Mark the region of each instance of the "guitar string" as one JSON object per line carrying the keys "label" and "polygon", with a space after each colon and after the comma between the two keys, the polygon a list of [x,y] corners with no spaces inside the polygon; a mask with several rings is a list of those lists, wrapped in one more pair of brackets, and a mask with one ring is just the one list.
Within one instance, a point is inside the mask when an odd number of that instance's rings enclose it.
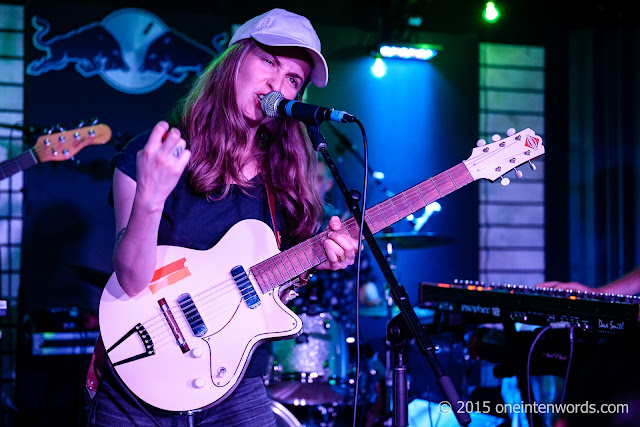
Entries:
{"label": "guitar string", "polygon": [[[490,171],[488,170],[496,171],[496,166],[498,165],[499,166],[502,162],[498,160],[488,163],[485,164],[484,167],[480,168],[479,171],[483,172]],[[502,176],[512,170],[510,169],[507,170],[499,172],[501,177]],[[524,154],[524,152],[517,155],[515,156]],[[513,166],[515,167],[513,168],[517,167],[519,166]]]}
{"label": "guitar string", "polygon": [[[204,292],[200,293],[201,298],[196,298],[201,311],[201,318],[207,317],[205,324],[211,325],[217,319],[223,316],[228,319],[227,322],[231,320],[233,314],[247,292],[251,292],[254,289],[247,289],[246,292],[239,290],[231,280],[227,280],[225,287],[221,287],[225,282],[220,283]],[[169,344],[179,345],[169,325],[164,318],[164,314],[160,313],[157,317],[157,321],[147,326],[147,331],[151,337],[155,348],[159,349]],[[181,309],[185,315],[185,318],[178,316],[174,316],[174,319],[179,328],[192,328],[186,318],[187,312]],[[235,298],[233,304],[229,304],[228,298],[223,300],[222,297],[235,290],[239,295],[236,302]],[[231,311],[228,310],[220,311],[219,307],[233,307]],[[204,298],[210,298],[216,296],[213,302],[207,302]],[[255,275],[251,272],[250,274],[255,280]],[[209,316],[213,312],[217,313],[213,316]],[[217,290],[212,293],[212,289]]]}
{"label": "guitar string", "polygon": [[[225,289],[219,287],[223,285],[229,286],[229,280],[213,286],[203,291],[202,293],[192,296],[192,302],[181,307],[180,310],[185,316],[185,318],[193,314],[197,309],[196,302],[203,307],[203,311],[207,306],[205,298]],[[289,258],[289,262],[294,270],[295,274],[291,276],[291,273],[284,262],[281,262],[286,272],[290,277],[286,278],[278,269],[278,260],[275,261],[276,266],[269,266],[265,265],[265,272],[260,274],[261,278],[266,282],[268,286],[273,286],[269,273],[275,278],[277,284],[281,284],[298,275],[293,262],[290,261],[291,257],[288,256],[288,251],[284,251],[278,255],[284,254]],[[149,330],[159,322],[163,325],[164,315],[160,312],[159,314],[144,322],[144,323],[148,325]],[[309,246],[311,246],[319,240],[325,239],[328,232],[327,230],[315,236],[307,241]],[[350,228],[356,229],[357,224],[351,224],[349,220],[345,220],[344,223],[346,231],[351,234]],[[244,298],[247,293],[255,292],[255,287],[251,286],[240,292],[240,295]],[[296,252],[293,247],[291,252],[295,255],[295,259],[302,266],[300,259],[301,257]],[[326,258],[322,259],[318,257],[317,252],[312,250],[317,262],[316,265],[324,261]],[[308,257],[304,250],[299,248],[299,252],[309,261]],[[250,274],[255,280],[256,276],[250,268]],[[214,306],[208,308],[208,312],[204,312],[206,315]],[[267,263],[268,259],[257,265]],[[278,275],[285,279],[283,282],[278,276]],[[175,306],[169,308],[175,310]],[[309,269],[303,269],[303,271],[307,271]],[[232,278],[235,279],[240,276],[234,277]],[[277,275],[274,271],[278,271]],[[154,317],[156,321],[154,323]]]}
{"label": "guitar string", "polygon": [[[223,323],[218,323],[218,325],[229,323],[239,306],[243,302],[243,298],[239,297],[230,302],[228,297],[226,300],[221,300],[219,295],[212,305],[202,306],[200,311],[203,318],[208,315],[213,311],[217,311],[215,315],[206,320],[208,321],[210,327],[211,325],[210,321],[222,317],[226,318]],[[152,335],[159,331],[152,339],[154,343],[154,348],[161,348],[172,343],[178,345],[177,341],[168,325],[161,325],[161,327],[154,330],[149,334]],[[180,327],[191,328],[187,320],[181,317],[177,318],[174,318]],[[217,309],[222,306],[227,308],[227,310],[221,311]],[[208,336],[221,329],[214,328],[214,332],[209,332]]]}
{"label": "guitar string", "polygon": [[[198,301],[200,305],[202,302],[202,307],[207,307],[202,309],[202,316],[208,315],[213,309],[222,305],[227,306],[233,310],[225,310],[233,313],[238,309],[238,305],[242,303],[242,299],[243,298],[238,299],[238,304],[232,305],[220,300],[220,296],[227,294],[234,289],[236,289],[242,298],[246,293],[245,290],[248,292],[255,291],[253,284],[249,288],[242,291],[239,291],[238,287],[229,286],[229,280],[227,280],[225,285],[225,282],[220,283],[213,287],[195,295],[200,297]],[[172,332],[169,329],[169,333],[167,334],[161,332],[154,340],[156,348],[161,348],[172,343],[177,344]],[[206,297],[207,298],[214,296],[213,289],[217,288],[217,292],[227,290],[217,297],[213,305],[209,305],[209,303],[204,302]],[[277,267],[271,266],[272,267],[265,266],[266,269],[270,271],[273,276],[277,278],[273,272],[273,270],[278,270]],[[186,323],[189,328],[188,321],[179,317],[175,320],[183,325]],[[192,298],[192,303],[186,305],[185,307],[193,306],[195,311],[195,297]],[[186,310],[182,307],[181,310],[186,315],[191,312],[191,307]],[[262,272],[260,276],[266,277],[266,281],[271,281],[268,277],[266,272]],[[221,316],[225,312],[217,312],[216,315],[211,318],[214,319]],[[256,276],[251,268],[248,275],[256,279]],[[454,176],[459,177],[464,173],[458,173]],[[227,321],[231,321],[233,317],[232,314]],[[454,181],[452,177],[450,177],[451,181]],[[220,288],[223,284],[224,288]],[[286,271],[290,274],[288,270]]]}
{"label": "guitar string", "polygon": [[[224,291],[226,288],[220,288],[221,285],[229,286],[229,280],[216,285],[192,297],[192,302],[180,308],[180,310],[185,316],[184,322],[179,316],[182,324],[187,323],[186,316],[189,316],[194,313],[197,309],[196,304],[196,299],[198,302],[198,304],[202,306],[203,313],[201,313],[201,317],[211,312],[212,309],[220,305],[220,304],[209,306],[205,299],[206,298],[214,296],[216,292]],[[278,269],[278,261],[274,261],[276,262],[276,266],[270,266],[265,265],[265,272],[259,274],[266,283],[270,286],[272,286],[271,282],[271,278],[269,276],[269,272],[275,278],[277,282],[281,282],[280,281],[274,271],[278,271],[278,275],[282,276]],[[251,292],[255,292],[255,287],[252,285],[244,290],[239,292],[242,298],[244,298],[246,294]],[[161,313],[155,317],[162,323],[164,319],[164,315]],[[325,236],[326,232],[318,235],[313,238],[316,240]],[[414,187],[417,187],[420,194],[423,202],[426,203],[428,202],[422,196],[419,188],[420,184]],[[453,174],[456,178],[460,177],[464,171],[461,171]],[[495,161],[492,165],[485,166],[484,169],[488,169],[495,165]],[[454,181],[453,177],[451,177],[451,171],[447,171],[451,181]],[[224,295],[226,294],[231,290],[236,288],[232,286],[230,287],[233,289],[229,289],[221,295]],[[290,274],[283,261],[282,265],[283,264],[287,273]],[[158,322],[149,324],[150,329]],[[256,276],[252,272],[251,268],[249,275],[253,275],[254,279]],[[153,322],[153,318],[145,322],[146,323]],[[267,262],[269,260],[266,260],[261,263],[256,265],[256,266]],[[295,272],[295,265],[290,262]],[[177,308],[174,306],[169,309],[174,310]],[[381,211],[380,213],[384,220],[384,215]],[[306,255],[303,249],[302,253],[306,258]],[[312,245],[311,238],[309,241],[309,245]],[[219,301],[220,295],[218,295],[217,301]],[[285,251],[280,254],[286,253],[288,251]],[[345,226],[348,220],[344,222]],[[295,254],[295,250],[291,252]],[[298,258],[297,260],[299,263],[300,261]],[[318,256],[313,252],[316,257]],[[392,207],[395,209],[392,203]],[[298,256],[296,253],[296,259]],[[236,280],[236,277],[232,278]],[[245,274],[247,272],[242,272]]]}
{"label": "guitar string", "polygon": [[[219,307],[227,304],[227,301],[221,298],[235,290],[241,299],[250,293],[255,292],[255,286],[248,287],[241,291],[233,279],[243,276],[241,275],[226,280],[206,289],[202,292],[192,296],[192,303],[186,304],[183,308],[178,305],[170,307],[170,310],[183,312],[186,318],[178,317],[175,322],[180,322],[181,326],[185,325],[190,328],[187,317],[194,313],[200,306],[200,312],[201,318],[208,315]],[[173,335],[164,317],[164,313],[160,313],[142,323],[149,333],[154,333],[159,329],[154,327],[160,324],[160,328],[164,332],[168,331],[170,335]],[[220,316],[216,315],[207,320],[214,320]],[[214,301],[206,301],[214,297]],[[249,273],[254,277],[253,273]]]}
{"label": "guitar string", "polygon": [[[229,286],[234,289],[238,289],[234,280],[242,276],[246,271],[240,274],[232,277],[205,289],[205,290],[197,294],[191,295],[193,303],[185,304],[185,308],[195,307],[195,302],[196,300],[200,301],[208,296],[213,296],[217,292],[223,291]],[[162,312],[158,314],[142,323],[144,324],[148,324],[156,318],[163,318]],[[246,289],[247,293],[256,290],[253,286]],[[273,270],[278,267],[271,268],[266,266],[265,270]],[[176,305],[168,307],[172,310],[176,309]],[[268,259],[255,266],[266,263],[269,259]],[[245,293],[240,292],[244,298]],[[275,273],[272,273],[276,279]],[[230,286],[235,284],[236,286]]]}
{"label": "guitar string", "polygon": [[[239,295],[242,298],[251,293],[256,292],[255,288],[251,282],[251,286],[240,291],[234,279],[243,276],[239,275],[224,281],[206,289],[202,292],[193,295],[190,303],[184,305],[184,307],[170,307],[171,310],[179,309],[185,316],[185,322],[187,317],[199,310],[201,317],[205,317],[218,307],[227,303],[220,298],[235,290]],[[164,326],[164,315],[160,312],[159,314],[144,322],[145,328],[151,329],[160,322]],[[252,276],[256,282],[256,276],[251,270],[247,277]],[[284,279],[283,284],[295,276],[287,278],[278,273]],[[212,298],[215,298],[214,302],[208,301]],[[281,280],[274,276],[278,282]],[[266,276],[266,272],[261,275]],[[321,259],[316,256],[319,261]],[[274,267],[271,270],[278,268]]]}
{"label": "guitar string", "polygon": [[[197,295],[192,298],[193,303],[191,303],[187,305],[184,307],[183,308],[184,313],[188,316],[188,315],[192,314],[192,310],[191,310],[190,306],[193,306],[195,311],[195,303],[199,296],[203,296],[205,294],[204,291],[202,295]],[[281,280],[274,276],[276,275],[274,274],[272,270],[277,270],[277,267],[270,267],[272,268],[267,267],[270,271],[271,269],[271,274],[276,278],[279,283],[280,281]],[[456,177],[458,177],[462,174],[460,172],[456,173],[452,172],[448,174],[450,175],[448,176],[453,175]],[[268,273],[264,273],[260,276],[266,276],[268,281],[270,281],[270,279],[268,279]],[[424,200],[424,197],[420,197],[422,198],[422,202],[426,205],[426,200]],[[317,256],[315,252],[314,253],[319,262],[323,262]],[[287,270],[287,273],[291,274],[290,273],[286,267],[285,265],[285,270]],[[248,289],[249,292],[253,290],[254,289]],[[291,263],[294,268],[294,272],[295,270],[295,266]],[[303,251],[303,254],[306,258],[306,253],[305,255]],[[351,224],[346,224],[348,228],[348,226]],[[356,225],[357,224],[353,224],[355,228]],[[200,304],[200,301],[197,302]],[[348,220],[344,222],[348,222]],[[286,250],[285,252],[282,253],[286,253]],[[265,277],[263,277],[264,280]],[[409,205],[410,207],[410,202]],[[299,263],[299,258],[298,261]],[[296,274],[297,276],[297,271]]]}
{"label": "guitar string", "polygon": [[[197,309],[195,305],[197,299],[199,304],[201,305],[202,309],[201,317],[208,315],[212,311],[221,305],[225,305],[225,301],[221,301],[220,297],[227,294],[234,289],[238,288],[229,285],[230,281],[226,281],[216,285],[192,297],[192,301],[188,304],[180,307],[180,311],[182,312],[185,317],[184,319],[179,316],[175,321],[180,323],[184,325],[186,323],[190,329],[189,323],[186,317],[192,315]],[[276,266],[266,267],[264,272],[259,275],[267,282],[272,282],[268,275],[269,271],[276,280],[278,282],[280,281],[274,271],[278,271],[278,274],[283,277],[278,268],[277,261],[276,262]],[[250,282],[250,286],[239,292],[240,295],[243,299],[247,293],[255,292],[255,287]],[[219,294],[212,306],[207,302],[206,302],[205,298],[213,297],[217,293],[222,292],[220,291],[224,291],[221,296]],[[156,317],[161,324],[164,319],[164,314],[160,313]],[[152,328],[157,324],[157,322],[149,324],[150,333],[156,331]],[[423,202],[427,203],[422,196],[419,187],[420,183],[416,187],[421,196]],[[173,334],[169,328],[169,334],[168,336],[171,341]],[[283,265],[285,268],[285,270],[289,275],[290,273],[283,261]],[[405,200],[410,207],[411,205],[407,199],[406,201],[406,194],[405,196]],[[314,237],[317,239],[320,236],[327,233],[320,233],[322,234]],[[295,272],[295,265],[289,261],[292,266]],[[174,307],[170,307],[171,310],[175,310],[177,306],[172,306]],[[447,171],[451,180],[455,182],[450,175],[449,171]],[[235,282],[236,277],[235,276],[233,284],[237,285]],[[488,169],[492,166],[488,166],[484,169]],[[391,206],[396,210],[392,202]],[[384,214],[380,212],[383,218],[384,220]],[[254,276],[250,270],[249,274]],[[303,254],[306,258],[306,254],[302,251]],[[223,284],[226,287],[220,288]],[[214,319],[219,316],[214,316],[213,319]],[[456,176],[460,176],[459,172]],[[396,213],[397,217],[401,217]],[[271,286],[273,284],[267,283]],[[151,318],[150,321],[154,322]],[[296,253],[293,250],[292,253]],[[314,255],[318,256],[314,252]],[[296,261],[300,262],[299,259]],[[38,151],[34,149],[34,151]],[[148,323],[148,321],[144,323]],[[245,272],[242,273],[246,274]]]}
{"label": "guitar string", "polygon": [[[207,336],[220,329],[218,328],[212,328],[212,324],[218,325],[221,324],[226,324],[233,316],[238,304],[242,302],[242,298],[238,297],[236,300],[232,301],[227,300],[218,306],[229,309],[221,311],[218,310],[215,315],[209,318],[205,324],[211,332],[208,333]],[[150,332],[155,348],[159,348],[170,343],[177,345],[176,339],[168,324],[161,325],[152,332]],[[192,332],[188,322],[182,318],[174,318],[181,329],[184,337],[186,331]],[[228,320],[221,322],[212,322],[216,319],[220,318],[221,316]]]}
{"label": "guitar string", "polygon": [[[169,344],[173,344],[178,345],[174,335],[170,330],[169,333],[165,333],[165,331],[161,331],[155,338],[152,338],[154,343],[154,348],[158,349],[163,347]],[[229,304],[224,305],[229,308],[228,313],[225,313],[227,318],[230,320],[233,318],[233,313],[235,313],[238,306],[242,301],[239,297],[235,305]],[[221,313],[218,313],[216,317],[220,317]],[[185,326],[189,329],[189,324]],[[207,336],[212,335],[210,332]],[[184,321],[180,322],[184,324]],[[225,325],[228,322],[224,322]],[[178,321],[176,318],[176,322]]]}
{"label": "guitar string", "polygon": [[[292,267],[294,274],[291,273],[291,268],[288,268],[284,261],[274,260],[279,256],[285,256],[290,259],[287,252],[291,251],[295,254],[294,250],[297,246],[280,253],[257,264],[249,269],[249,273],[247,276],[253,276],[256,282],[258,281],[256,276],[252,273],[252,269],[263,264],[265,272],[260,275],[269,286],[273,286],[272,281],[268,276],[268,272],[275,278],[276,284],[274,287],[285,283],[295,277],[307,271],[312,267],[303,270],[302,272],[298,273],[293,263],[289,261]],[[191,314],[190,307],[196,308],[195,304],[207,296],[207,293],[226,283],[222,282],[201,292],[201,293],[192,295],[192,303],[187,304],[183,309],[186,315]],[[318,241],[329,233],[324,231],[308,240],[309,247],[312,245],[311,241]],[[312,250],[317,263],[315,265],[322,263],[326,258],[320,258],[316,252]],[[312,264],[305,252],[299,248],[306,260],[308,264]],[[255,287],[252,286],[246,289],[247,293],[255,291]],[[247,273],[243,270],[244,271],[237,276],[231,278],[234,280]],[[300,257],[296,254],[295,257],[301,266]],[[278,266],[282,267],[286,274],[282,274]],[[267,262],[273,259],[272,266],[268,266]],[[242,293],[243,298],[246,295]]]}
{"label": "guitar string", "polygon": [[[186,323],[189,328],[186,318],[195,313],[197,309],[196,304],[201,307],[202,313],[200,313],[200,317],[202,318],[208,315],[214,309],[225,302],[224,301],[211,307],[206,300],[206,298],[213,296],[215,292],[219,292],[225,288],[220,289],[220,286],[226,284],[224,282],[207,289],[199,294],[192,296],[190,303],[180,307],[180,311],[185,315],[185,322],[182,322],[182,318],[180,318],[182,324]],[[294,269],[295,275],[292,275],[283,261],[282,263],[287,274],[292,276],[287,279],[284,277],[277,267],[278,261],[275,261],[276,265],[270,267],[265,265],[265,272],[260,274],[260,275],[264,281],[269,282],[268,285],[272,285],[269,273],[276,279],[276,283],[280,284],[281,280],[276,276],[280,275],[284,279],[283,283],[299,274],[295,270],[295,265],[290,261],[291,265]],[[244,298],[247,293],[255,292],[255,287],[251,286],[238,293]],[[344,223],[347,232],[351,233],[350,228],[356,228],[358,224],[350,224],[348,219]],[[316,241],[324,238],[328,231],[326,231],[314,237]],[[158,321],[164,326],[164,316],[161,312],[158,316]],[[315,250],[312,252],[316,258],[318,264],[325,260],[319,258]],[[256,280],[256,276],[251,268],[249,275],[253,276]],[[297,260],[300,264],[302,266],[298,255],[293,251]],[[217,301],[220,297],[229,292],[225,292],[221,295],[217,295]],[[309,261],[307,256],[303,249],[302,254]],[[314,242],[310,240],[308,244],[311,246]],[[150,328],[158,323],[152,324],[148,327]],[[287,250],[280,254],[286,254]],[[278,270],[278,274],[273,272]],[[423,197],[423,202],[426,203],[426,202]],[[265,264],[268,260],[263,261]],[[172,311],[175,307],[171,307]],[[227,281],[227,286],[230,284]],[[232,286],[235,290],[237,288]],[[169,330],[171,334],[173,333]]]}
{"label": "guitar string", "polygon": [[[234,311],[238,304],[241,304],[242,300],[247,293],[254,292],[255,288],[252,286],[242,291],[239,290],[234,281],[227,280],[207,289],[199,294],[195,294],[192,298],[192,303],[186,304],[184,308],[180,308],[185,317],[174,318],[179,327],[185,327],[192,329],[186,317],[197,310],[196,300],[200,309],[200,316],[205,324],[209,323],[222,316],[227,317],[232,313],[221,312],[218,310],[220,306],[234,307]],[[157,343],[158,348],[170,343],[178,344],[172,331],[168,324],[163,323],[164,316],[161,312],[156,322],[149,325],[148,334],[153,335],[152,340]],[[221,297],[235,290],[240,296],[237,303],[232,305],[228,303],[228,299],[224,301]],[[275,275],[272,270],[277,269],[275,265],[274,267],[266,267],[278,282],[281,281]],[[323,260],[314,251],[314,255],[319,265]],[[257,282],[256,276],[250,268],[249,275]],[[322,233],[314,237],[317,241],[327,233]],[[215,296],[215,300],[212,303],[205,300],[212,297]],[[188,306],[193,306],[193,310],[184,310]],[[212,312],[216,312],[216,315],[209,317]],[[283,280],[283,284],[291,278]],[[266,272],[260,275],[266,276]],[[208,317],[205,323],[204,317]],[[289,273],[285,265],[285,270]],[[303,253],[306,259],[307,255]],[[281,273],[278,273],[284,278]]]}
{"label": "guitar string", "polygon": [[[191,328],[186,318],[197,311],[196,302],[200,308],[200,318],[208,317],[211,312],[218,311],[219,306],[229,306],[228,302],[220,298],[234,290],[238,292],[241,298],[239,302],[249,293],[256,291],[253,285],[240,291],[234,280],[246,274],[245,270],[244,272],[232,278],[232,280],[227,280],[217,284],[191,297],[192,302],[181,307],[179,305],[171,307],[172,312],[178,308],[182,312],[185,317],[178,316],[175,320],[178,325],[184,327]],[[158,343],[158,346],[162,346],[175,340],[173,333],[169,327],[165,322],[164,314],[160,313],[146,322],[149,333],[154,335],[158,332],[154,341]],[[272,282],[268,275],[269,271],[278,283],[280,280],[273,271],[278,271],[278,274],[284,278],[276,266],[270,266],[265,265],[265,272],[259,275],[267,282]],[[312,245],[312,240],[318,241],[328,233],[328,231],[316,235],[313,239],[309,239],[308,244]],[[214,320],[219,317],[224,313],[217,312],[215,316],[209,317],[207,321]],[[210,297],[216,297],[213,303],[207,301]],[[286,271],[289,275],[290,273],[283,261],[282,263]],[[249,274],[257,279],[251,268]],[[318,261],[322,262],[315,252],[313,252]],[[347,224],[348,220],[343,223],[348,227],[354,224]],[[265,264],[270,258],[256,265]],[[460,172],[453,175],[458,177],[462,174]],[[306,253],[302,250],[302,254],[307,257]],[[421,196],[423,202],[426,203],[423,196]],[[295,272],[295,266],[290,262]],[[160,328],[154,328],[160,323]],[[286,253],[286,250],[278,255]]]}
{"label": "guitar string", "polygon": [[[214,321],[222,317],[229,319],[222,323],[227,323],[232,317],[238,306],[243,301],[242,294],[235,286],[228,286],[227,291],[220,295],[217,295],[214,301],[200,305],[201,318],[208,317],[207,321],[204,322],[210,330],[212,323],[220,323]],[[159,327],[151,329],[148,331],[152,338],[155,347],[160,348],[171,343],[178,344],[168,324],[163,323],[164,317],[162,314]],[[191,330],[189,323],[185,318],[173,316],[179,327]],[[238,291],[238,297],[230,301],[231,298],[221,299],[221,297],[235,290]],[[230,308],[227,310],[219,311],[220,306]],[[213,311],[216,315],[210,316]]]}
{"label": "guitar string", "polygon": [[[249,293],[254,292],[256,287],[252,286],[240,291],[234,280],[246,273],[245,272],[233,277],[206,289],[202,292],[192,296],[192,302],[183,307],[176,306],[169,307],[172,312],[177,309],[183,313],[185,317],[183,318],[179,316],[176,320],[180,326],[191,328],[186,317],[194,313],[197,307],[201,307],[200,317],[202,318],[208,315],[219,307],[226,305],[226,301],[221,299],[221,297],[235,290],[239,293],[242,299]],[[155,334],[160,329],[159,334],[168,333],[168,337],[173,340],[173,333],[166,322],[163,312],[144,322],[145,329],[151,334]],[[277,266],[270,267],[265,264],[265,272],[260,274],[267,283],[272,281],[267,276],[267,272],[271,272],[276,281],[281,282],[273,270],[277,270]],[[315,236],[307,242],[310,246],[312,240],[321,240],[327,233],[326,231]],[[294,276],[287,278],[278,271],[278,275],[285,279],[281,284],[284,284]],[[315,257],[319,264],[324,261],[313,251]],[[212,297],[216,297],[213,305],[205,300]],[[256,280],[256,276],[250,268],[249,275]],[[216,315],[206,320],[213,320],[221,316]],[[270,258],[256,265],[257,266],[264,263],[272,258]],[[290,272],[283,263],[286,272],[290,275]],[[303,255],[308,258],[303,250]],[[159,329],[154,327],[159,325]]]}
{"label": "guitar string", "polygon": [[[226,292],[216,295],[216,300],[213,305],[206,301],[207,298],[214,296],[214,292],[219,292],[225,289],[219,287],[226,282],[224,282],[191,297],[192,298],[192,302],[180,308],[185,316],[185,320],[181,317],[178,318],[181,325],[185,325],[190,328],[188,321],[186,317],[192,314],[197,310],[196,305],[196,301],[201,310],[200,317],[202,318],[207,317],[211,312],[216,310],[220,305],[227,305],[225,300],[220,300],[220,297],[228,293],[232,290],[238,288],[235,286],[230,286]],[[173,333],[163,321],[164,317],[161,313],[158,321],[161,323],[162,333],[168,332],[167,336],[170,343],[174,340]],[[265,266],[279,283],[280,281],[272,270],[277,270],[277,266],[273,267]],[[244,291],[239,292],[242,297],[244,297],[246,293],[254,291],[256,289],[252,286]],[[268,273],[266,271],[260,274],[262,278],[271,281],[268,277]],[[344,222],[347,228],[355,228],[357,224],[346,224],[348,220]],[[256,280],[256,276],[251,268],[249,274]],[[317,259],[318,263],[322,261],[314,251],[314,255]],[[220,316],[216,315],[206,321],[215,320],[215,318]],[[316,236],[316,239],[324,237],[322,232],[320,235]],[[285,270],[290,274],[290,273],[285,266]],[[305,253],[303,251],[303,256],[307,257]],[[153,329],[153,333],[157,332]],[[350,227],[352,225],[355,227]],[[228,287],[229,282],[227,282]]]}
{"label": "guitar string", "polygon": [[[240,298],[244,297],[232,280],[229,279],[214,286],[215,291],[209,293],[208,297],[215,297],[215,301],[221,301],[221,298],[234,290],[238,292]],[[163,328],[168,327],[163,312],[159,313],[143,323],[143,326],[149,331],[157,331],[153,328],[159,324]],[[170,306],[169,309],[172,313],[182,311],[178,304],[177,306]],[[188,327],[188,321],[179,316],[175,321],[183,323],[187,323]],[[204,303],[203,307],[207,305]],[[220,285],[226,285],[223,287]]]}

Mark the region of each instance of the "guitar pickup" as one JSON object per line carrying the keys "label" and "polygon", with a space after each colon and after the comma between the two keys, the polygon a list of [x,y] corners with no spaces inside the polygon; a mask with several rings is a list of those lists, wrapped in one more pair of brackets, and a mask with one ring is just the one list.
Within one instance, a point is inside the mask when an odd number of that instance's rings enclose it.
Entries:
{"label": "guitar pickup", "polygon": [[198,337],[204,336],[208,330],[190,294],[185,293],[178,296],[177,300],[182,311],[194,335]]}
{"label": "guitar pickup", "polygon": [[261,302],[257,294],[244,269],[242,266],[235,266],[231,271],[231,275],[247,305],[252,309],[253,309],[261,305]]}

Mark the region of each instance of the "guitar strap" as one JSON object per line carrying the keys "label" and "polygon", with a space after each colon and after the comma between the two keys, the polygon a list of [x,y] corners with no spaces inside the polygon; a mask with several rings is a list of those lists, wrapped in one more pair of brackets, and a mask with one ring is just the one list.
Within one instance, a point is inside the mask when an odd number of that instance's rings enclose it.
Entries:
{"label": "guitar strap", "polygon": [[[269,186],[265,184],[266,191],[268,199],[271,216],[274,230],[274,233],[279,250],[281,246],[281,236],[278,230],[277,225],[275,210],[275,201],[274,196]],[[308,271],[306,275],[302,273],[298,278],[298,283],[293,285],[297,287],[306,285],[311,278],[315,273],[315,268],[313,268]]]}
{"label": "guitar strap", "polygon": [[270,188],[268,184],[265,184],[265,187],[267,195],[269,207],[270,212],[273,226],[274,233],[278,247],[280,250],[281,242],[281,236],[278,230],[276,217],[275,204],[275,199],[273,193]]}
{"label": "guitar strap", "polygon": [[105,359],[106,351],[101,336],[99,336],[94,349],[89,366],[86,378],[86,388],[92,400],[97,391],[102,369],[105,365]]}

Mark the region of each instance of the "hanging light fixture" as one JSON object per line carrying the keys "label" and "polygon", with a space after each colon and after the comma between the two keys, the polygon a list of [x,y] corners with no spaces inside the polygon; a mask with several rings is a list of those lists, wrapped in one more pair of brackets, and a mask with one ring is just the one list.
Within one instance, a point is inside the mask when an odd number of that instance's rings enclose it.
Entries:
{"label": "hanging light fixture", "polygon": [[378,53],[380,57],[387,58],[413,59],[420,60],[429,60],[438,54],[442,50],[442,46],[438,45],[419,43],[403,43],[399,44],[385,43],[379,45]]}

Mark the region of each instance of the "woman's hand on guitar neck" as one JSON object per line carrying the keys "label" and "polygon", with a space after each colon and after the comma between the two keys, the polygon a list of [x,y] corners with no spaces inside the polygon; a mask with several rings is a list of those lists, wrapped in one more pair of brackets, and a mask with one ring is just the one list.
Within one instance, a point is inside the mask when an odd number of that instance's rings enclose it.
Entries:
{"label": "woman's hand on guitar neck", "polygon": [[327,237],[323,243],[324,249],[328,259],[316,267],[320,270],[338,270],[343,269],[354,263],[355,257],[359,246],[357,240],[353,239],[348,233],[340,232],[342,225],[341,220],[336,216],[332,216],[329,222],[329,227],[331,231],[328,232]]}

